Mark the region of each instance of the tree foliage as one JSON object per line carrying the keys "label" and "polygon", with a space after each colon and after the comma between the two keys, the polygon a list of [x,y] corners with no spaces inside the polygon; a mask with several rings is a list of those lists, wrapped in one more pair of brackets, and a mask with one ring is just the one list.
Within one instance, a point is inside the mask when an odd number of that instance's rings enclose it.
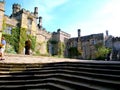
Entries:
{"label": "tree foliage", "polygon": [[72,58],[76,56],[82,55],[81,54],[80,52],[79,54],[77,47],[72,47],[68,49],[69,53],[69,57]]}
{"label": "tree foliage", "polygon": [[106,56],[110,51],[111,50],[107,48],[104,46],[100,46],[102,47],[98,47],[96,54],[96,59],[99,60],[105,60]]}

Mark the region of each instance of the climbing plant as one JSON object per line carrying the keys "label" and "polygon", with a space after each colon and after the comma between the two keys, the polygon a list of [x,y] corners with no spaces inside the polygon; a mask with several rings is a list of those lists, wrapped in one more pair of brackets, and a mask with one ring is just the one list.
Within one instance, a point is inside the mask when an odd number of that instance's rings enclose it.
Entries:
{"label": "climbing plant", "polygon": [[33,52],[35,50],[36,42],[36,36],[28,35],[27,34],[27,38],[31,40],[31,48]]}
{"label": "climbing plant", "polygon": [[64,56],[65,44],[63,42],[59,41],[58,44],[58,56]]}
{"label": "climbing plant", "polygon": [[68,49],[69,53],[69,57],[72,58],[76,56],[82,55],[81,54],[81,52],[80,54],[77,48],[78,47],[71,47]]}
{"label": "climbing plant", "polygon": [[2,35],[4,36],[6,41],[7,41],[7,44],[11,45],[16,53],[18,53],[19,45],[19,35],[20,29],[17,27],[16,27],[12,29],[12,34],[7,34],[3,33]]}
{"label": "climbing plant", "polygon": [[20,32],[19,41],[19,48],[18,53],[22,53],[24,48],[26,39],[27,39],[26,30],[25,28],[20,28]]}

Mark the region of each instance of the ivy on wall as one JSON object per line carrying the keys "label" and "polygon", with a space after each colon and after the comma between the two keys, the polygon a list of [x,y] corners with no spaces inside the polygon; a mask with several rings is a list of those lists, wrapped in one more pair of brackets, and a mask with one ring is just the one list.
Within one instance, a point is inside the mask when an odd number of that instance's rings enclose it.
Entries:
{"label": "ivy on wall", "polygon": [[24,28],[19,28],[17,27],[12,29],[12,34],[11,35],[9,34],[4,34],[2,35],[6,38],[5,39],[9,45],[11,45],[16,53],[22,53],[25,46],[25,41],[28,39],[30,39],[32,44],[31,45],[31,50],[34,51],[35,50],[36,38],[35,36],[29,35],[26,34],[26,29]]}
{"label": "ivy on wall", "polygon": [[9,34],[4,34],[6,33],[2,34],[4,36],[7,43],[7,44],[11,45],[14,49],[14,50],[17,54],[19,47],[19,32],[20,32],[18,27],[12,29],[12,34],[11,35]]}
{"label": "ivy on wall", "polygon": [[20,28],[20,32],[19,41],[19,48],[18,53],[22,53],[24,49],[25,45],[25,42],[27,38],[26,31],[26,29],[24,28]]}
{"label": "ivy on wall", "polygon": [[27,34],[27,38],[31,40],[31,50],[34,51],[36,47],[35,48],[36,44],[36,36],[28,35]]}
{"label": "ivy on wall", "polygon": [[69,57],[71,58],[75,58],[73,57],[77,56],[81,55],[81,52],[80,54],[77,48],[77,47],[72,47],[68,49],[69,53]]}
{"label": "ivy on wall", "polygon": [[13,28],[12,31],[11,40],[12,38],[11,42],[11,46],[12,44],[14,48],[17,53],[18,53],[19,47],[19,40],[20,30],[17,26],[17,28]]}
{"label": "ivy on wall", "polygon": [[63,42],[59,41],[58,44],[58,56],[64,56],[65,44]]}
{"label": "ivy on wall", "polygon": [[20,28],[20,36],[19,49],[19,53],[22,53],[24,49],[25,45],[25,41],[29,39],[31,42],[31,50],[34,51],[35,50],[36,40],[36,36],[28,35],[26,33],[27,30],[24,28]]}

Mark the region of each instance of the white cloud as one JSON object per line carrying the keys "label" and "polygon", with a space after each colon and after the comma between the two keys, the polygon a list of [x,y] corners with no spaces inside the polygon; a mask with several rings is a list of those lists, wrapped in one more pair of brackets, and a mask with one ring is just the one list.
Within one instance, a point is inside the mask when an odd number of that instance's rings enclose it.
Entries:
{"label": "white cloud", "polygon": [[43,0],[42,3],[48,10],[49,8],[49,10],[61,5],[67,2],[69,0]]}
{"label": "white cloud", "polygon": [[112,0],[110,1],[104,5],[101,9],[94,13],[93,12],[93,16],[91,18],[84,22],[77,22],[73,25],[70,28],[69,26],[70,32],[69,30],[70,34],[72,34],[73,38],[75,36],[77,36],[77,29],[80,28],[81,30],[81,34],[82,36],[96,33],[105,33],[106,30],[108,30],[110,35],[116,36],[120,36],[120,0]]}
{"label": "white cloud", "polygon": [[68,0],[40,0],[36,1],[40,3],[38,3],[39,12],[39,15],[43,17],[43,25],[44,23],[45,22],[51,22],[54,18],[55,17],[51,14],[49,13],[51,12],[57,7],[66,3]]}
{"label": "white cloud", "polygon": [[118,0],[112,0],[106,4],[104,5],[106,6],[102,6],[104,7],[93,16],[96,18],[93,18],[92,23],[95,25],[93,26],[97,26],[98,30],[100,27],[101,31],[105,31],[107,28],[109,30],[111,35],[118,36],[120,36],[120,30],[119,32],[120,28],[120,1]]}

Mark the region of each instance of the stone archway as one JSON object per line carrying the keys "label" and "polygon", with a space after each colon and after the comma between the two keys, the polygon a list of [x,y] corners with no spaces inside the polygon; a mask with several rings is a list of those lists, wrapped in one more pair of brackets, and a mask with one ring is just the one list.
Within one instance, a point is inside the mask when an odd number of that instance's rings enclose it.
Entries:
{"label": "stone archway", "polygon": [[31,41],[29,39],[25,41],[25,55],[30,55],[31,43]]}

